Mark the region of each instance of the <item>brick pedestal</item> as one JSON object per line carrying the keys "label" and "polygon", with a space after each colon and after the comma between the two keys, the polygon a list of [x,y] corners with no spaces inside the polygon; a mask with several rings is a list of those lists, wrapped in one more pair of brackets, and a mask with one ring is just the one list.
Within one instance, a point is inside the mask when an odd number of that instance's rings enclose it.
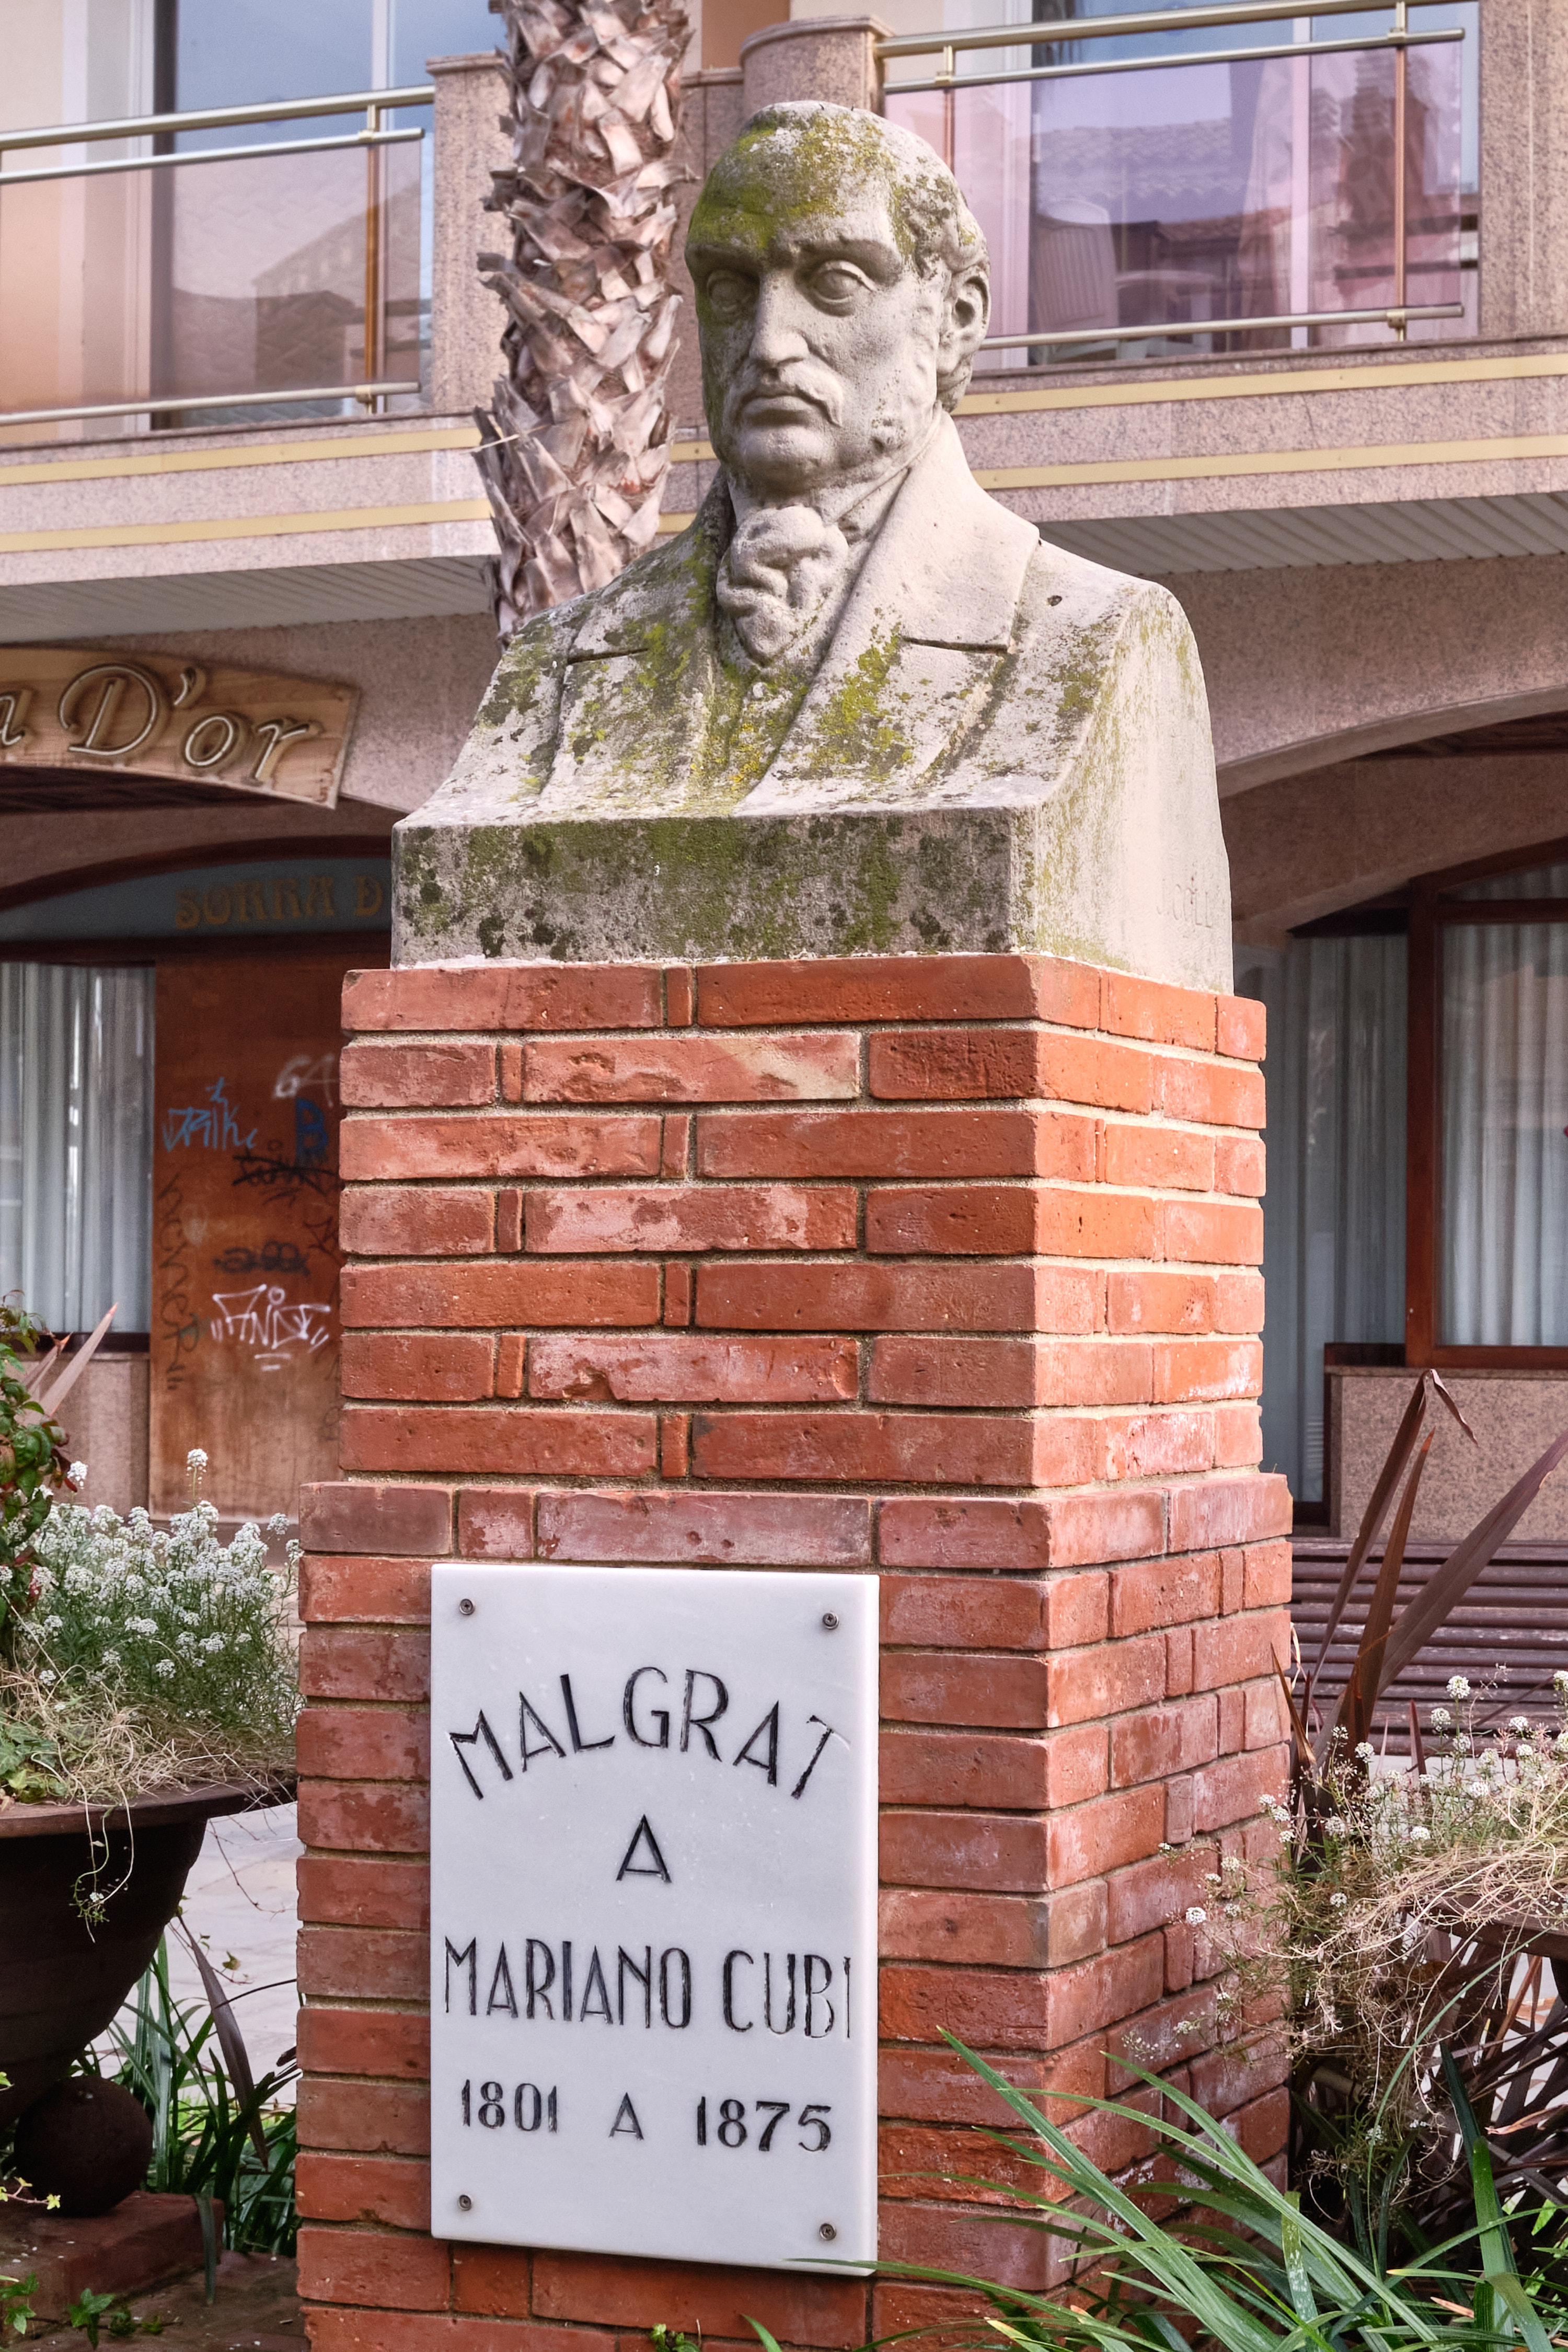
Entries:
{"label": "brick pedestal", "polygon": [[[1123,2086],[1117,2053],[1170,2071],[1267,2159],[1285,2136],[1278,2053],[1214,2050],[1215,1957],[1195,1909],[1218,1856],[1271,1835],[1258,1806],[1284,1777],[1273,1657],[1286,1655],[1289,1563],[1285,1481],[1258,1471],[1261,1009],[1050,960],[997,956],[710,967],[416,967],[350,977],[343,1070],[343,1482],[308,1495],[301,1809],[301,2282],[320,2352],[538,2352],[546,2332],[588,2352],[659,2323],[744,2342],[751,2312],[790,2345],[843,2348],[945,2308],[933,2289],[445,2244],[426,2233],[427,1562],[441,1555],[876,1570],[882,1584],[882,2246],[885,2255],[1040,2282],[1045,2242],[981,2222],[966,2194],[928,2176],[993,2170],[1003,2159],[972,2127],[1003,2116],[940,2041],[945,2027],[1027,2084],[1089,2095]],[[1085,2117],[1085,2142],[1111,2167],[1141,2152],[1130,2132]]]}

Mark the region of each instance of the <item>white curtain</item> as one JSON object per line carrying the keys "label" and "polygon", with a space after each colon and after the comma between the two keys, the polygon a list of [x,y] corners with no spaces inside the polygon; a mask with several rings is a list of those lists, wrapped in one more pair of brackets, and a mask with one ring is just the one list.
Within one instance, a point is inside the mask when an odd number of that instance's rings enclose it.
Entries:
{"label": "white curtain", "polygon": [[[1447,925],[1442,935],[1442,1230],[1438,1335],[1447,1344],[1479,1346],[1563,1346],[1568,1339],[1568,924]],[[1508,877],[1508,887],[1466,892],[1466,897],[1542,895]]]}
{"label": "white curtain", "polygon": [[6,961],[0,965],[0,1291],[20,1293],[23,1303],[57,1332],[87,1330],[117,1302],[116,1332],[149,1329],[154,974],[151,968],[114,969]]}
{"label": "white curtain", "polygon": [[1298,940],[1283,951],[1237,947],[1236,990],[1263,1002],[1268,1011],[1267,1092],[1268,1190],[1265,1201],[1264,1465],[1285,1472],[1299,1500],[1323,1498],[1323,1348],[1329,1342],[1400,1342],[1404,1339],[1407,942],[1399,937]]}

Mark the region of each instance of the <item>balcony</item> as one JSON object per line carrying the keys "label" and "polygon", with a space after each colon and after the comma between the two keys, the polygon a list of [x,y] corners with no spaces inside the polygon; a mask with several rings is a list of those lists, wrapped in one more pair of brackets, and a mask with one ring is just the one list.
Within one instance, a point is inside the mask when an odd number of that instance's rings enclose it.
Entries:
{"label": "balcony", "polygon": [[[1016,24],[882,39],[886,112],[939,149],[963,185],[992,250],[994,320],[979,371],[1327,349],[1471,335],[1477,331],[1477,7],[1474,1],[1367,12],[1358,0],[1269,0],[1058,20],[1060,37],[1020,46]],[[921,79],[916,61],[935,54],[939,71]]]}

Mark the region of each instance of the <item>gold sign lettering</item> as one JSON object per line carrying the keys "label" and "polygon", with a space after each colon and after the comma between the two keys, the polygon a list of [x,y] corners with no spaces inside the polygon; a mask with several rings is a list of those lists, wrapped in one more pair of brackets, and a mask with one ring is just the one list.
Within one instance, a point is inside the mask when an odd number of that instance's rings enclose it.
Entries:
{"label": "gold sign lettering", "polygon": [[119,776],[189,782],[195,778],[217,789],[330,808],[335,805],[358,698],[347,684],[150,654],[97,660],[80,647],[11,647],[0,656],[0,768],[89,773],[112,768]]}
{"label": "gold sign lettering", "polygon": [[[59,699],[58,717],[62,729],[72,730],[85,703],[92,698],[85,691],[96,684],[100,688],[84,735],[68,747],[76,754],[108,760],[127,759],[154,738],[167,715],[167,700],[161,682],[139,664],[98,664],[79,673],[66,687]],[[131,725],[140,705],[146,714],[137,730],[114,740],[116,716],[129,688],[133,698],[124,723]]]}
{"label": "gold sign lettering", "polygon": [[[337,885],[331,876],[289,876],[215,885],[201,890],[190,886],[175,892],[174,922],[177,931],[245,924],[298,924],[320,920],[341,921],[351,910],[337,904]],[[352,878],[352,917],[369,920],[382,912],[385,903],[385,887],[378,876],[361,872]]]}

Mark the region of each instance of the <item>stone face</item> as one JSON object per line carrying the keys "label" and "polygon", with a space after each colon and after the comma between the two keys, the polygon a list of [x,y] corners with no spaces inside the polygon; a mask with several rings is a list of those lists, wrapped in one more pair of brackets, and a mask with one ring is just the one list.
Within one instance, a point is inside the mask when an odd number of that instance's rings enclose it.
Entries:
{"label": "stone face", "polygon": [[[400,963],[475,956],[518,960],[738,960],[864,954],[1050,952],[1208,990],[1230,985],[1229,897],[1203,678],[1184,615],[1169,593],[1054,550],[975,483],[949,416],[984,323],[984,245],[934,154],[854,110],[784,108],[760,117],[710,177],[692,230],[710,417],[725,469],[691,526],[597,592],[541,615],[510,644],[452,778],[400,832],[394,950]],[[925,203],[953,206],[944,260],[909,247],[899,197],[915,173]],[[810,221],[798,219],[805,164],[820,148],[827,178]],[[832,271],[859,292],[819,299],[813,289]],[[887,254],[880,279],[844,258],[868,250]],[[914,390],[889,395],[900,360]]]}

